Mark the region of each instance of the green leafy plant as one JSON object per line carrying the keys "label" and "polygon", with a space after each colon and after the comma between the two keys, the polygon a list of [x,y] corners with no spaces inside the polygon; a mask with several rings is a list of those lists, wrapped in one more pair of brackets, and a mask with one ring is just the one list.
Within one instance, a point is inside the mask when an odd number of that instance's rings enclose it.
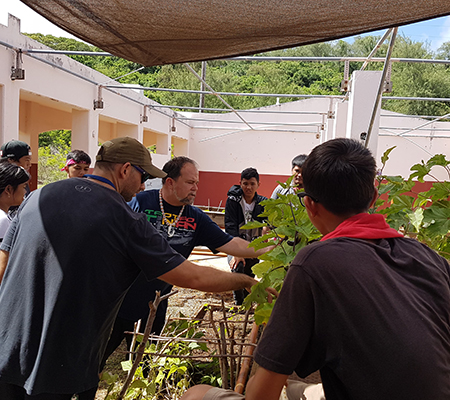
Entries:
{"label": "green leafy plant", "polygon": [[[217,358],[210,361],[196,361],[188,356],[198,353],[211,353],[206,343],[191,339],[202,339],[205,333],[197,327],[198,322],[186,320],[175,320],[169,324],[163,332],[166,337],[189,339],[186,341],[174,340],[148,344],[145,350],[156,355],[146,355],[135,373],[133,381],[127,391],[124,399],[149,399],[147,400],[166,398],[175,399],[180,397],[190,386],[200,383],[205,383],[215,386],[221,386],[220,370]],[[107,394],[105,400],[115,400],[121,389],[121,385],[117,381],[117,376],[106,373],[100,378],[108,384]],[[131,371],[132,361],[124,361],[121,366],[124,371]]]}
{"label": "green leafy plant", "polygon": [[[450,260],[450,243],[449,239],[450,225],[450,182],[438,180],[433,173],[435,168],[443,168],[450,179],[450,162],[442,155],[436,155],[411,167],[411,175],[406,179],[400,176],[383,175],[383,171],[391,153],[396,147],[392,147],[385,152],[381,158],[382,166],[377,176],[376,184],[379,194],[374,206],[369,212],[384,214],[387,222],[391,227],[402,232],[408,237],[413,237],[435,250],[441,255]],[[304,208],[295,194],[288,194],[276,199],[269,199],[262,202],[266,210],[260,215],[266,218],[266,223],[254,222],[247,224],[244,228],[254,228],[268,226],[271,232],[251,242],[251,246],[257,249],[276,244],[274,249],[260,256],[261,262],[253,267],[253,272],[261,281],[252,288],[252,293],[245,299],[244,306],[248,308],[256,302],[255,323],[267,323],[275,302],[268,303],[266,288],[271,286],[278,291],[281,289],[287,270],[300,249],[312,241],[318,239],[321,235],[311,223]],[[432,181],[426,190],[417,190],[417,182],[423,183],[426,179]],[[291,186],[292,177],[285,183],[280,183],[284,189]]]}
{"label": "green leafy plant", "polygon": [[[388,223],[391,227],[400,231],[409,237],[413,237],[437,251],[441,255],[450,259],[450,246],[448,234],[450,230],[450,181],[439,181],[432,172],[437,168],[443,168],[450,179],[450,161],[446,160],[445,156],[440,154],[434,156],[427,160],[412,166],[410,176],[406,179],[400,176],[387,176],[382,173],[391,152],[396,147],[392,147],[385,152],[382,158],[382,167],[377,179],[379,197],[374,207],[371,211],[384,214]],[[417,182],[424,182],[427,177],[431,182],[428,188],[422,191],[417,190]]]}
{"label": "green leafy plant", "polygon": [[[302,248],[312,241],[318,239],[321,235],[309,220],[306,210],[301,204],[296,194],[280,195],[278,199],[270,199],[262,201],[265,211],[261,214],[267,222],[252,222],[245,225],[248,229],[266,226],[270,228],[269,232],[251,243],[252,248],[258,249],[275,244],[277,245],[274,249],[260,256],[261,262],[255,265],[252,269],[256,276],[260,278],[260,282],[252,288],[251,294],[245,299],[244,306],[248,308],[254,301],[258,304],[255,310],[255,322],[259,324],[267,322],[275,302],[268,303],[266,288],[271,287],[279,291],[281,287],[288,268],[298,252]],[[289,188],[292,184],[293,176],[285,183],[277,182],[284,188]]]}
{"label": "green leafy plant", "polygon": [[66,178],[66,173],[61,171],[61,168],[65,165],[67,153],[70,151],[70,146],[63,143],[56,145],[51,145],[44,147],[39,147],[38,152],[38,169],[39,185],[43,185]]}

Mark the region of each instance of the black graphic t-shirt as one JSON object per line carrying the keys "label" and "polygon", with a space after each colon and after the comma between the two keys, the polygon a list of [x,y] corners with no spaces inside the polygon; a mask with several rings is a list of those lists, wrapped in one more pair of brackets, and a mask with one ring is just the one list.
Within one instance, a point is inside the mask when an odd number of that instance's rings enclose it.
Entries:
{"label": "black graphic t-shirt", "polygon": [[[130,207],[135,211],[146,214],[147,219],[168,242],[171,247],[187,259],[195,246],[205,246],[214,252],[234,238],[220,229],[205,213],[195,206],[186,205],[174,229],[173,237],[168,236],[168,224],[164,221],[159,202],[159,190],[148,190],[140,193],[129,202]],[[148,318],[148,302],[154,299],[156,289],[160,290],[163,294],[168,292],[171,286],[160,280],[147,281],[142,273],[132,286],[126,296],[118,315],[122,318],[134,321]],[[173,206],[162,200],[166,218],[172,225],[176,220],[182,207]]]}

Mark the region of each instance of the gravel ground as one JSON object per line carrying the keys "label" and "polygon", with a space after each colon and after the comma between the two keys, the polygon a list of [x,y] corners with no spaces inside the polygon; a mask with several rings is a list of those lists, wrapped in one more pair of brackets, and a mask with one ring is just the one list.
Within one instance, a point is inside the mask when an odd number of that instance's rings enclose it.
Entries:
{"label": "gravel ground", "polygon": [[[204,304],[211,303],[215,304],[220,303],[223,296],[227,306],[232,306],[233,302],[232,293],[217,294],[215,293],[207,293],[194,290],[174,287],[178,292],[169,299],[168,317],[176,317],[181,313],[188,317],[194,317]],[[111,355],[104,369],[109,372],[119,374],[119,379],[124,381],[126,377],[126,373],[121,370],[120,362],[125,359],[126,346],[124,341],[117,351]],[[229,270],[227,258],[223,257],[198,255],[192,255],[189,260],[201,265],[207,265],[222,270]],[[106,389],[101,383],[98,392],[97,390],[96,400],[103,400],[106,394]]]}
{"label": "gravel ground", "polygon": [[[169,318],[178,316],[180,312],[189,317],[195,317],[204,304],[220,304],[223,296],[226,306],[231,306],[234,304],[231,292],[221,294],[200,292],[195,290],[180,288],[173,288],[179,292],[172,296],[169,301],[169,305],[168,314]],[[125,342],[123,342],[121,347],[108,359],[105,369],[113,373],[119,374],[120,380],[124,381],[126,377],[126,373],[121,370],[120,362],[124,360],[125,356],[124,353],[126,350]],[[223,270],[229,271],[228,261],[226,257],[213,257],[201,255],[194,255],[189,258],[190,261],[203,265],[208,265]],[[304,379],[299,379],[295,374],[290,377],[292,379],[298,379],[308,383],[320,383],[320,374],[316,372]],[[103,400],[107,390],[101,384],[96,396],[96,400]]]}

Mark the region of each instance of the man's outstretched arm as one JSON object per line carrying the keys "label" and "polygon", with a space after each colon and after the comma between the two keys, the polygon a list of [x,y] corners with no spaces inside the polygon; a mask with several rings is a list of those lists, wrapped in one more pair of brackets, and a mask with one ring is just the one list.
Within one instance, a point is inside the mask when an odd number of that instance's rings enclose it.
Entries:
{"label": "man's outstretched arm", "polygon": [[248,247],[249,242],[243,239],[238,237],[234,237],[234,238],[222,246],[216,249],[218,250],[232,256],[244,258],[255,258],[259,256],[272,249],[275,246],[270,246],[260,249],[256,251],[253,247]]}
{"label": "man's outstretched arm", "polygon": [[2,282],[3,278],[5,272],[9,257],[9,252],[2,250],[0,250],[0,283]]}
{"label": "man's outstretched arm", "polygon": [[213,292],[221,292],[242,289],[249,289],[258,281],[244,274],[233,273],[224,271],[211,267],[198,265],[186,260],[177,267],[157,278],[169,283],[181,287],[190,288],[202,291]]}
{"label": "man's outstretched arm", "polygon": [[[282,375],[267,370],[259,366],[256,373],[248,382],[246,390],[245,400],[278,400],[288,377],[288,375]],[[181,400],[202,400],[207,392],[214,387],[207,385],[197,385],[190,388],[181,398]],[[224,398],[226,398],[226,392],[224,392]]]}
{"label": "man's outstretched arm", "polygon": [[259,366],[255,374],[249,381],[247,385],[245,400],[278,400],[282,390],[287,381],[288,375],[284,375],[270,371],[262,367]]}

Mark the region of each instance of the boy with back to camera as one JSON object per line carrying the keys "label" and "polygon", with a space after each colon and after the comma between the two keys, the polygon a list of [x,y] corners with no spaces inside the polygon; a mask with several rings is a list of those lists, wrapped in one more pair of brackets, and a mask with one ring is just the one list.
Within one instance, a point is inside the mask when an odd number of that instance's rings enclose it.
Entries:
{"label": "boy with back to camera", "polygon": [[[247,386],[245,400],[277,400],[288,376],[294,371],[302,378],[320,369],[326,400],[378,400],[382,399],[411,400],[427,399],[446,400],[450,399],[450,271],[448,262],[422,243],[406,238],[388,226],[381,214],[367,214],[378,194],[374,184],[376,164],[369,150],[356,141],[348,139],[334,139],[319,145],[312,151],[303,167],[303,179],[305,191],[299,194],[313,224],[324,235],[320,242],[313,243],[300,250],[290,267],[268,324],[255,352],[255,360],[260,366]],[[242,399],[241,395],[203,385],[191,388],[181,399]]]}

